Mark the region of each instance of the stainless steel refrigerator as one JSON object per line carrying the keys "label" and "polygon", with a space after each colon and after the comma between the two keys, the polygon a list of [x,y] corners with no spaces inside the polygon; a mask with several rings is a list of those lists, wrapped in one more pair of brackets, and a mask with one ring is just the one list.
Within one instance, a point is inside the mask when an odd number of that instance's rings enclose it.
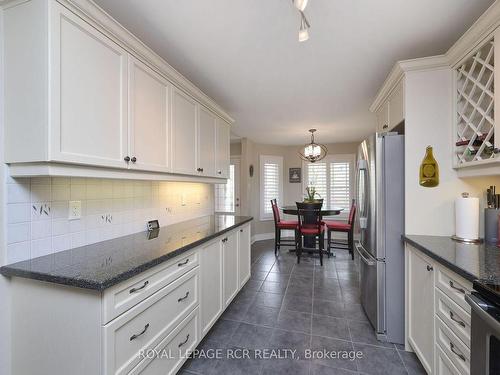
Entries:
{"label": "stainless steel refrigerator", "polygon": [[360,240],[356,244],[356,249],[359,256],[361,303],[380,340],[403,344],[404,336],[404,248],[401,236],[404,232],[404,136],[394,133],[374,134],[360,144],[358,151],[357,168],[357,202],[359,210],[358,221],[360,232]]}

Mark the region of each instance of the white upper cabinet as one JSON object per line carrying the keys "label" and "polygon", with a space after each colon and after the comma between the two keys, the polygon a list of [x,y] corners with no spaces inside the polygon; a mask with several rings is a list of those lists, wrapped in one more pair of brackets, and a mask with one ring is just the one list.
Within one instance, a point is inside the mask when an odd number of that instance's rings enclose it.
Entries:
{"label": "white upper cabinet", "polygon": [[228,178],[229,176],[230,154],[230,125],[224,121],[219,118],[217,122],[217,126],[216,159],[216,173],[217,177]]}
{"label": "white upper cabinet", "polygon": [[392,88],[390,93],[387,97],[375,110],[377,124],[376,127],[376,132],[388,132],[405,120],[404,85],[404,77]]}
{"label": "white upper cabinet", "polygon": [[130,57],[129,68],[129,114],[130,148],[129,163],[131,168],[151,171],[170,172],[169,143],[171,139],[168,117],[169,113],[169,105],[170,85],[167,80],[137,59]]}
{"label": "white upper cabinet", "polygon": [[51,115],[52,119],[50,160],[126,168],[124,160],[127,144],[127,96],[126,92],[127,52],[116,44],[62,6],[55,4],[52,9],[51,56]]}
{"label": "white upper cabinet", "polygon": [[197,146],[197,103],[189,96],[178,89],[174,88],[172,102],[172,134],[173,138],[172,147],[173,170],[175,173],[188,174],[196,174]]}
{"label": "white upper cabinet", "polygon": [[233,120],[213,101],[109,16],[89,0],[79,0],[77,7],[69,0],[32,0],[9,3],[3,10],[5,98],[5,157],[13,177],[44,175],[154,179],[194,179],[215,182],[215,178],[227,178],[229,165],[229,127]]}
{"label": "white upper cabinet", "polygon": [[202,106],[199,106],[198,137],[198,149],[197,172],[204,176],[216,176],[215,170],[216,166],[215,164],[216,154],[216,130],[217,118],[208,110]]}

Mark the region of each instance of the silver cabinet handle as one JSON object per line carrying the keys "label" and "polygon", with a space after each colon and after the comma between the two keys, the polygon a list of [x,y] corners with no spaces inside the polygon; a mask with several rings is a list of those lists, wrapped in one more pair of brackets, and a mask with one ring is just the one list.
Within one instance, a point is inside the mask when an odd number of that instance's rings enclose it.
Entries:
{"label": "silver cabinet handle", "polygon": [[357,244],[355,247],[360,257],[363,261],[365,263],[369,266],[372,266],[376,264],[376,262],[370,259],[364,255],[365,250],[361,247],[363,246]]}
{"label": "silver cabinet handle", "polygon": [[459,288],[455,286],[454,285],[453,280],[452,282],[450,279],[449,284],[451,288],[456,290],[465,295],[466,293],[465,289]]}
{"label": "silver cabinet handle", "polygon": [[145,325],[144,329],[140,333],[132,335],[130,338],[130,341],[132,341],[146,333],[146,332],[148,329],[150,325],[149,323]]}
{"label": "silver cabinet handle", "polygon": [[178,303],[179,303],[188,298],[189,294],[189,291],[187,291],[184,297],[182,297],[178,299]]}
{"label": "silver cabinet handle", "polygon": [[464,322],[454,317],[454,314],[451,310],[450,312],[450,316],[451,320],[455,322],[461,326],[465,328],[465,326],[466,326]]}
{"label": "silver cabinet handle", "polygon": [[138,287],[130,289],[129,292],[131,294],[140,290],[144,289],[149,283],[149,281],[145,281],[141,287]]}
{"label": "silver cabinet handle", "polygon": [[185,341],[182,342],[178,344],[178,346],[179,348],[186,344],[189,340],[190,335],[188,334],[186,337]]}
{"label": "silver cabinet handle", "polygon": [[189,262],[189,258],[187,258],[184,262],[178,263],[178,266],[181,267],[185,265]]}
{"label": "silver cabinet handle", "polygon": [[450,350],[458,357],[463,361],[465,362],[466,360],[465,356],[459,352],[455,349],[455,345],[451,342],[450,343]]}
{"label": "silver cabinet handle", "polygon": [[433,267],[429,265],[427,265],[426,269],[427,267],[427,271],[430,271],[428,272],[433,271]]}

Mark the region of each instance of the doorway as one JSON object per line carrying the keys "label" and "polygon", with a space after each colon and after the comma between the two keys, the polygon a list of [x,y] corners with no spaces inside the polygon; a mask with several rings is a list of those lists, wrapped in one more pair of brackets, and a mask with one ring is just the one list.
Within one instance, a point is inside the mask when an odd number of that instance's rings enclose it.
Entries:
{"label": "doorway", "polygon": [[226,183],[222,184],[216,184],[214,189],[215,193],[215,212],[218,213],[238,215],[240,214],[240,159],[233,157],[230,160],[230,164],[229,177]]}

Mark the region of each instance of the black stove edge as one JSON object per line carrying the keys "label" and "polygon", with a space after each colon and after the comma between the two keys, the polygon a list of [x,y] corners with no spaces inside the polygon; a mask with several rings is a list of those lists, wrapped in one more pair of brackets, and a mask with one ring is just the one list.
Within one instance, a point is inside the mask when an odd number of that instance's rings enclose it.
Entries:
{"label": "black stove edge", "polygon": [[402,235],[402,239],[407,243],[418,249],[431,258],[435,260],[443,265],[466,279],[471,282],[479,279],[474,275],[459,267],[454,264],[449,262],[420,244],[407,237],[404,235]]}

